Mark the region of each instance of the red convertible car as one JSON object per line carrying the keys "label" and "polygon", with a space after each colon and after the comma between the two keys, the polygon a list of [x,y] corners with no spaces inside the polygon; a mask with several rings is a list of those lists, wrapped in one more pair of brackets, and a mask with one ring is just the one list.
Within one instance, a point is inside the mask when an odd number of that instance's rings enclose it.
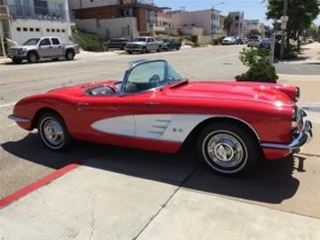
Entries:
{"label": "red convertible car", "polygon": [[187,142],[194,143],[187,146],[195,148],[199,155],[215,172],[225,175],[243,175],[252,170],[263,157],[270,160],[283,158],[294,152],[311,139],[312,135],[312,123],[305,119],[306,113],[295,105],[300,95],[300,89],[290,86],[265,83],[227,82],[190,82],[186,79],[179,76],[173,68],[164,60],[141,60],[131,64],[129,69],[125,73],[123,81],[110,81],[96,82],[58,89],[46,93],[24,98],[15,105],[13,114],[9,117],[16,121],[19,126],[27,130],[38,129],[40,138],[47,147],[53,150],[65,150],[70,144],[73,139],[142,149],[170,153],[175,153]]}

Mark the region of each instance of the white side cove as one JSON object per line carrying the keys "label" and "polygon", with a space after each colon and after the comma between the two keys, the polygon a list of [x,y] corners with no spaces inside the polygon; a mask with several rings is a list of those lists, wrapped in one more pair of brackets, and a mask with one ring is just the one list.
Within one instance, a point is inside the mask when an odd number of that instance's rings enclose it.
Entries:
{"label": "white side cove", "polygon": [[103,119],[92,124],[91,127],[96,130],[102,132],[112,134],[125,136],[142,138],[156,140],[176,142],[182,142],[186,139],[189,134],[198,124],[213,116],[207,115],[170,114],[166,115],[154,114],[148,115],[134,115],[117,117],[113,118]]}

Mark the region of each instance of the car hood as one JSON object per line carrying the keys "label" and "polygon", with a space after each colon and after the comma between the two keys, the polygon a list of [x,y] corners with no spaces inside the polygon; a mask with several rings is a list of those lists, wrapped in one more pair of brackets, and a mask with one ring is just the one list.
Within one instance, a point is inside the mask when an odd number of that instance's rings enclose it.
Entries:
{"label": "car hood", "polygon": [[35,46],[30,45],[32,46],[28,45],[30,46],[17,45],[19,46],[15,46],[8,49],[12,50],[16,50],[27,49],[25,50],[33,49],[37,46],[33,45]]}
{"label": "car hood", "polygon": [[279,104],[292,105],[295,103],[294,99],[296,88],[291,86],[274,84],[264,83],[254,83],[244,82],[226,81],[224,82],[190,82],[186,84],[177,85],[169,88],[166,92],[166,95],[173,97],[183,97],[213,99],[221,99],[235,101],[247,101],[264,103],[271,104]]}
{"label": "car hood", "polygon": [[136,42],[130,42],[129,44],[143,45],[147,43],[146,42],[140,41]]}

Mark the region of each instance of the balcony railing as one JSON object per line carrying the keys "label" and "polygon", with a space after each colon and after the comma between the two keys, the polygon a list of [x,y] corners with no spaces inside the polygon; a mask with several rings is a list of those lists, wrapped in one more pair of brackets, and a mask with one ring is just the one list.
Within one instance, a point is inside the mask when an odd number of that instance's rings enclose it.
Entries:
{"label": "balcony railing", "polygon": [[59,9],[55,9],[36,7],[24,5],[9,5],[9,10],[10,16],[14,19],[35,19],[39,20],[56,21],[69,21],[68,12],[64,10]]}

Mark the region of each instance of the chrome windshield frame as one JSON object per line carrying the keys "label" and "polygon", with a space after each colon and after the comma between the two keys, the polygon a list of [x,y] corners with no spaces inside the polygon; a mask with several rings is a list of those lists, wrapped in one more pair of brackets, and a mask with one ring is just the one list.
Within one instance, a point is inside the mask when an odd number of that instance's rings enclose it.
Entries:
{"label": "chrome windshield frame", "polygon": [[148,89],[144,91],[133,93],[127,93],[125,92],[125,88],[128,82],[129,77],[132,71],[137,67],[143,64],[150,63],[159,62],[163,62],[165,65],[165,74],[167,77],[168,73],[169,65],[167,61],[162,59],[150,60],[142,59],[130,63],[130,67],[125,71],[125,73],[120,90],[120,92],[119,96],[133,95],[146,93],[147,92],[154,92],[158,89],[162,89],[164,87],[168,85],[166,84],[154,88]]}

